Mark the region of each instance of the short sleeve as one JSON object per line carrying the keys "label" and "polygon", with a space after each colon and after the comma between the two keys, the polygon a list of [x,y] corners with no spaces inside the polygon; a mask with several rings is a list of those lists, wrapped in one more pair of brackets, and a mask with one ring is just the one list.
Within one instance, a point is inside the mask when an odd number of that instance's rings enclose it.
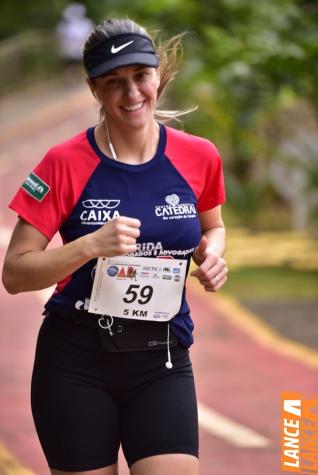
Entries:
{"label": "short sleeve", "polygon": [[71,192],[68,196],[65,189],[67,184],[62,162],[52,148],[42,160],[27,177],[8,206],[22,218],[37,229],[50,240],[60,227],[68,213],[68,208],[70,207],[72,199]]}
{"label": "short sleeve", "polygon": [[42,160],[26,178],[21,187],[8,206],[26,221],[37,229],[50,240],[68,218],[71,213],[88,181],[100,163],[100,159],[93,151],[87,139],[87,131],[84,131],[68,140],[51,148]]}
{"label": "short sleeve", "polygon": [[221,158],[215,145],[210,141],[206,139],[176,130],[166,126],[167,135],[166,155],[191,188],[197,200],[197,208],[198,212],[203,212],[213,208],[225,202],[225,196],[224,181]]}
{"label": "short sleeve", "polygon": [[215,146],[209,141],[210,148],[209,146],[206,150],[207,154],[202,168],[201,183],[203,184],[202,191],[199,197],[197,208],[199,212],[203,212],[222,204],[226,201],[222,161],[220,156]]}

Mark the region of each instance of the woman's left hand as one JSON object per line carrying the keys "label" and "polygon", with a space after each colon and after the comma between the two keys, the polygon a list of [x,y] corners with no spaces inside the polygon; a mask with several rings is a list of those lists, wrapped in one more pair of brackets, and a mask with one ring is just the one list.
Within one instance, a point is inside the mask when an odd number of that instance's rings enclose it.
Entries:
{"label": "woman's left hand", "polygon": [[206,291],[214,292],[220,289],[226,283],[228,270],[226,265],[226,261],[216,253],[212,251],[208,251],[208,239],[203,235],[193,254],[193,260],[199,267],[189,275],[196,277],[204,287]]}

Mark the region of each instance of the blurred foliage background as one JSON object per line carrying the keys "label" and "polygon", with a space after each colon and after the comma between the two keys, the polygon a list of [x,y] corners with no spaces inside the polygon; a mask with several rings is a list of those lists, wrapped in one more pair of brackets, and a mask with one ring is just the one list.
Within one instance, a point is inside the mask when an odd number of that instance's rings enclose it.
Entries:
{"label": "blurred foliage background", "polygon": [[[187,30],[184,40],[184,58],[180,73],[170,89],[165,105],[179,109],[198,104],[199,110],[185,119],[187,130],[213,140],[220,150],[225,164],[229,206],[226,210],[229,222],[258,230],[275,229],[294,229],[315,231],[318,219],[318,91],[318,2],[314,0],[267,0],[263,2],[248,0],[118,0],[84,0],[88,16],[97,23],[109,16],[128,16],[146,26],[151,32],[161,30],[163,39]],[[0,94],[32,82],[59,75],[63,69],[63,63],[59,55],[54,33],[63,9],[69,2],[62,0],[43,2],[39,0],[2,0],[0,8],[0,61],[1,67]]]}

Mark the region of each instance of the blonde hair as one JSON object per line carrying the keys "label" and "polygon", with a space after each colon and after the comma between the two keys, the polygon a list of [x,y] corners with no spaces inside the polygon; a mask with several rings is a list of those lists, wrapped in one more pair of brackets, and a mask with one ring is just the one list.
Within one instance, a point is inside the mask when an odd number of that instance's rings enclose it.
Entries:
{"label": "blonde hair", "polygon": [[[162,97],[168,86],[176,77],[183,51],[182,44],[182,40],[186,33],[182,33],[162,42],[157,31],[155,42],[147,31],[147,30],[132,20],[128,19],[110,19],[106,20],[96,27],[89,36],[84,46],[84,53],[88,52],[105,38],[110,38],[119,34],[136,33],[146,36],[152,41],[159,57],[160,65],[160,78],[157,97],[158,101]],[[179,121],[179,117],[189,113],[197,109],[197,105],[182,111],[174,110],[163,110],[156,108],[154,115],[156,119],[162,122],[166,122],[174,119]],[[100,119],[103,120],[105,115],[103,108],[100,108]]]}

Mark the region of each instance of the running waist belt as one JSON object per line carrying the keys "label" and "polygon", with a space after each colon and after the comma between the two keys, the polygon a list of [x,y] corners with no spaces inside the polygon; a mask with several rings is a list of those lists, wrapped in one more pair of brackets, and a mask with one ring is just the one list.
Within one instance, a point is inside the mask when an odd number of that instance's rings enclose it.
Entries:
{"label": "running waist belt", "polygon": [[167,344],[169,348],[177,346],[178,342],[176,337],[168,331],[168,327],[169,323],[163,322],[145,322],[138,320],[129,320],[114,317],[111,326],[107,316],[97,315],[89,315],[83,312],[62,313],[56,312],[45,312],[46,317],[58,319],[72,323],[91,327],[98,330],[102,348],[106,351],[114,352],[129,351],[152,350],[167,350]]}

